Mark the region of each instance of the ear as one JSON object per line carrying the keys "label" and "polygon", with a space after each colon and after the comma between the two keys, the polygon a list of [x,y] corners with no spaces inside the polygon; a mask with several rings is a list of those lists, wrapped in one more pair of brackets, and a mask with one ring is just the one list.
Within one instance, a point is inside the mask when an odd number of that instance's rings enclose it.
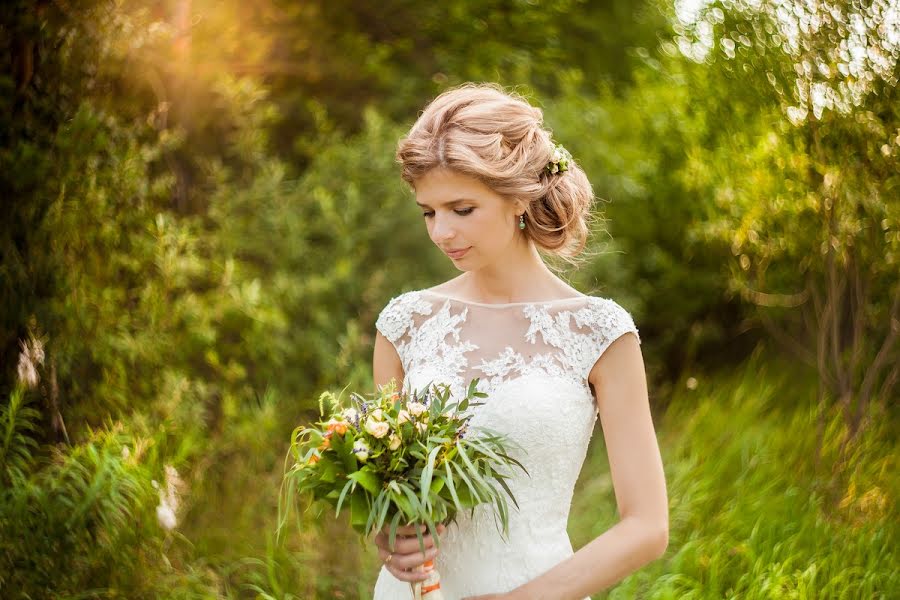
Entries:
{"label": "ear", "polygon": [[526,202],[519,198],[513,199],[514,211],[517,216],[524,213],[527,206]]}

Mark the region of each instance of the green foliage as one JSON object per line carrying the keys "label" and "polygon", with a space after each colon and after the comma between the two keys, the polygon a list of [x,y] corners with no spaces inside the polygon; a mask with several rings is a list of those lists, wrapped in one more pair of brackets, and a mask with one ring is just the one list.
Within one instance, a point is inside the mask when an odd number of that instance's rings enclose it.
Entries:
{"label": "green foliage", "polygon": [[40,412],[27,405],[27,394],[22,386],[16,386],[9,398],[8,403],[4,406],[0,406],[0,481],[5,486],[11,485],[12,481],[19,479],[29,472],[33,456],[38,446],[36,439],[40,417]]}
{"label": "green foliage", "polygon": [[[47,594],[77,594],[89,588],[125,588],[141,595],[152,580],[142,568],[153,563],[152,554],[160,551],[164,535],[154,521],[155,493],[150,485],[151,475],[145,466],[122,454],[130,439],[118,426],[96,433],[84,444],[54,456],[49,464],[33,475],[14,465],[5,465],[8,478],[0,498],[0,584],[4,597],[14,592],[21,597],[43,597]],[[21,457],[34,458],[31,445],[19,438],[8,450]],[[6,409],[4,419],[16,418]]]}
{"label": "green foliage", "polygon": [[585,291],[615,298],[632,310],[645,338],[654,341],[644,350],[652,380],[659,383],[671,380],[700,361],[739,361],[753,342],[736,336],[741,307],[726,296],[727,288],[721,272],[723,246],[685,234],[704,214],[703,193],[690,189],[682,174],[692,161],[684,146],[700,142],[707,133],[706,115],[699,112],[691,86],[685,84],[681,65],[674,61],[664,67],[647,53],[643,63],[634,70],[635,86],[619,94],[609,89],[590,95],[580,92],[582,76],[573,76],[560,95],[548,101],[544,109],[555,138],[564,141],[592,181],[601,219],[589,245],[590,260],[570,277]]}
{"label": "green foliage", "polygon": [[[897,418],[873,407],[873,427],[865,432],[849,461],[841,456],[840,445],[846,429],[839,411],[829,410],[823,457],[816,463],[818,406],[815,401],[815,372],[762,349],[747,362],[725,373],[696,374],[695,390],[681,384],[658,428],[669,493],[670,515],[669,548],[665,556],[596,598],[812,598],[829,597],[890,598],[900,583],[896,570],[898,535],[897,493]],[[617,522],[607,458],[601,440],[592,450],[579,484],[569,530],[576,547],[588,542]]]}
{"label": "green foliage", "polygon": [[[729,288],[749,306],[758,306],[757,314],[768,333],[820,371],[822,386],[820,397],[842,405],[852,438],[862,425],[869,401],[891,398],[900,370],[900,288],[896,275],[900,258],[900,204],[895,200],[900,177],[900,113],[896,83],[900,74],[900,49],[895,38],[878,33],[890,26],[887,4],[879,1],[864,7],[841,1],[832,8],[790,2],[791,10],[724,2],[724,9],[704,7],[679,30],[679,49],[693,58],[703,53],[702,87],[718,93],[699,102],[721,106],[737,103],[743,118],[723,121],[685,149],[693,159],[685,174],[696,192],[707,192],[706,214],[692,225],[690,233],[729,248]],[[710,31],[702,40],[695,39],[700,28]],[[744,73],[736,75],[737,62]]]}
{"label": "green foliage", "polygon": [[[658,28],[664,24],[663,16],[643,2],[616,0],[602,3],[570,0],[538,5],[524,0],[455,1],[432,3],[391,0],[375,4],[345,0],[257,3],[251,8],[240,3],[193,0],[193,10],[201,16],[190,30],[201,73],[235,71],[266,82],[279,106],[279,126],[273,130],[273,145],[281,157],[304,168],[317,152],[316,124],[324,122],[340,131],[358,132],[365,124],[362,106],[376,106],[391,121],[406,121],[444,87],[465,81],[497,81],[514,86],[535,86],[545,95],[555,95],[561,78],[573,69],[585,73],[585,92],[600,82],[628,82],[634,60],[628,47],[655,45]],[[195,116],[210,120],[206,104],[198,96]]]}

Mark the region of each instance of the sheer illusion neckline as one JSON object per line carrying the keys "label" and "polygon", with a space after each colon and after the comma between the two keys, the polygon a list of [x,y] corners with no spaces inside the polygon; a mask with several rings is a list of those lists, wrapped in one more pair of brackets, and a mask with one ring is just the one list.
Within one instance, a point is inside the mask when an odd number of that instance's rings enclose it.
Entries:
{"label": "sheer illusion neckline", "polygon": [[500,308],[516,306],[543,305],[570,302],[576,300],[581,300],[590,297],[584,294],[577,296],[548,300],[528,301],[504,303],[484,303],[458,298],[428,289],[420,291],[421,292],[449,300],[475,306],[493,308]]}

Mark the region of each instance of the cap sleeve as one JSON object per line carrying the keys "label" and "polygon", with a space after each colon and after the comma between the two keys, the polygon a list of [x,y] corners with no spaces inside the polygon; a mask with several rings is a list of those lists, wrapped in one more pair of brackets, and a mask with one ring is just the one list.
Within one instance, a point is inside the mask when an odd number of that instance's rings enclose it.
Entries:
{"label": "cap sleeve", "polygon": [[626,333],[633,333],[640,345],[641,341],[638,330],[630,313],[615,301],[609,299],[595,297],[591,299],[587,309],[576,314],[576,321],[580,327],[586,328],[588,337],[587,350],[582,367],[582,373],[586,379],[596,362],[613,342]]}
{"label": "cap sleeve", "polygon": [[431,315],[432,309],[431,304],[421,298],[417,292],[406,292],[390,300],[380,313],[376,321],[376,329],[395,346],[405,370],[407,366],[407,350],[414,335],[415,322],[413,317],[417,314],[424,315]]}

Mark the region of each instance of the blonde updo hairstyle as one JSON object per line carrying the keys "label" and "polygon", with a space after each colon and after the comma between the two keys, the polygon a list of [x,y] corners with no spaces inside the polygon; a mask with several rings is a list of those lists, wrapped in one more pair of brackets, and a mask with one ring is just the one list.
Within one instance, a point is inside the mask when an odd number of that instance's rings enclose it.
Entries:
{"label": "blonde updo hairstyle", "polygon": [[444,91],[428,105],[405,137],[400,140],[396,157],[402,168],[401,177],[415,190],[415,181],[434,168],[443,167],[477,179],[502,196],[521,199],[526,204],[524,233],[543,251],[570,260],[585,247],[593,194],[591,185],[582,169],[573,160],[568,161],[568,171],[551,174],[545,168],[554,152],[551,133],[543,127],[543,112],[517,94],[504,91],[499,85],[469,83]]}

